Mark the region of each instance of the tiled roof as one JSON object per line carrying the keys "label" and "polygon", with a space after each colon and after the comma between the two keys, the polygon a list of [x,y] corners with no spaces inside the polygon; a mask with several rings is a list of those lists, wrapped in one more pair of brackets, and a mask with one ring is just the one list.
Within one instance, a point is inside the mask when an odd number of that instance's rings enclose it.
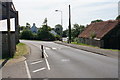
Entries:
{"label": "tiled roof", "polygon": [[111,20],[102,22],[93,23],[91,24],[86,27],[85,30],[77,37],[88,38],[89,38],[94,34],[95,37],[94,38],[98,39],[102,39],[106,34],[114,28],[116,27],[116,24],[117,26],[119,22],[120,24],[120,20]]}

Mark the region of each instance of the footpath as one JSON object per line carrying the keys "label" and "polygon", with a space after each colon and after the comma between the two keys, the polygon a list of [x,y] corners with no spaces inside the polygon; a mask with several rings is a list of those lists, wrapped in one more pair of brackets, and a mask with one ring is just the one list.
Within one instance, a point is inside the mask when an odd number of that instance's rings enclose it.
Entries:
{"label": "footpath", "polygon": [[0,60],[0,67],[1,73],[0,73],[3,79],[4,78],[8,78],[6,79],[11,78],[22,78],[20,77],[25,78],[27,78],[27,75],[26,70],[24,65],[24,61],[27,59],[24,57],[23,57],[16,59],[4,60]]}
{"label": "footpath", "polygon": [[70,44],[63,42],[59,41],[55,41],[55,43],[60,44],[71,47],[82,50],[90,52],[101,55],[115,58],[118,58],[118,53],[119,55],[120,51],[114,51],[110,50],[102,49],[95,47],[84,46],[82,45]]}

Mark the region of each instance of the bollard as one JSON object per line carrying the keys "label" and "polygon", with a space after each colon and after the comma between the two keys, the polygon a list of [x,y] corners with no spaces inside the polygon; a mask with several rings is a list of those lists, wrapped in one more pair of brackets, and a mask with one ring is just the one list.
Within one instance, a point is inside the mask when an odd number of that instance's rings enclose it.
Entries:
{"label": "bollard", "polygon": [[44,54],[43,45],[41,45],[42,53],[42,58],[44,58]]}

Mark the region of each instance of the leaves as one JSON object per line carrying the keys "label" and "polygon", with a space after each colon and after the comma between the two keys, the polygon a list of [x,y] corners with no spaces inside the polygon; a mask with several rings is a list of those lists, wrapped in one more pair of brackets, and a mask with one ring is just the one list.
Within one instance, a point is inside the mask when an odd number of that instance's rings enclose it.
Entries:
{"label": "leaves", "polygon": [[100,19],[96,19],[98,20],[91,21],[91,23],[102,22],[104,21]]}

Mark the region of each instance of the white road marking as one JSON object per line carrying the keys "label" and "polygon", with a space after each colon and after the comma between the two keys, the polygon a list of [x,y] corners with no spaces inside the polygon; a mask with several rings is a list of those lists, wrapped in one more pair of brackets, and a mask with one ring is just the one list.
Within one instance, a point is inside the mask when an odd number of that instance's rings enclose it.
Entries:
{"label": "white road marking", "polygon": [[55,50],[58,48],[51,48]]}
{"label": "white road marking", "polygon": [[41,71],[47,68],[44,67],[33,71],[33,73],[35,73],[39,71]]}
{"label": "white road marking", "polygon": [[44,61],[39,61],[31,63],[32,65],[35,64],[43,62]]}
{"label": "white road marking", "polygon": [[46,47],[47,50],[50,50],[50,48]]}
{"label": "white road marking", "polygon": [[[46,57],[48,57],[48,56],[44,48],[43,47],[44,51],[44,55],[46,63],[48,70],[50,70],[50,66]],[[40,47],[40,49],[41,49],[41,48]]]}
{"label": "white road marking", "polygon": [[29,78],[31,78],[30,72],[28,66],[27,62],[25,60],[25,65],[28,77]]}
{"label": "white road marking", "polygon": [[50,66],[46,57],[46,55],[44,55],[45,57],[45,59],[48,70],[50,70]]}
{"label": "white road marking", "polygon": [[68,59],[61,59],[61,61],[66,62],[71,61]]}
{"label": "white road marking", "polygon": [[46,56],[47,58],[48,56],[48,55],[45,50],[44,48],[44,53]]}

